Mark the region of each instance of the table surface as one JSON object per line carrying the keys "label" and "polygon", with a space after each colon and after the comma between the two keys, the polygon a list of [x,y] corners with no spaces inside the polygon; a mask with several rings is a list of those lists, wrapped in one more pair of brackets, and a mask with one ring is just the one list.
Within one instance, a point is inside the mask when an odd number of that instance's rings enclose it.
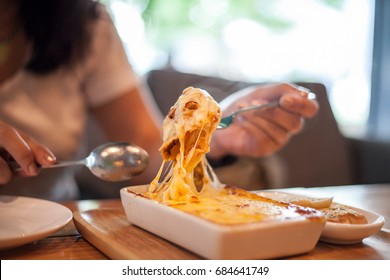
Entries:
{"label": "table surface", "polygon": [[[289,257],[285,259],[298,259],[303,260],[308,259],[325,260],[352,259],[373,260],[390,259],[390,184],[382,184],[378,185],[358,185],[308,188],[303,191],[316,195],[333,196],[334,201],[356,207],[375,212],[381,215],[385,218],[385,224],[381,231],[365,239],[361,243],[348,245],[338,245],[326,243],[320,241],[313,250],[305,254]],[[8,250],[0,251],[0,259],[5,260],[12,260],[19,259],[28,260],[32,259],[39,260],[48,260],[52,259],[61,260],[92,260],[109,259],[109,257],[100,251],[79,233],[75,227],[73,220],[67,225],[55,234],[32,243]],[[108,200],[86,200],[65,202],[61,203],[72,211],[78,213],[89,210],[98,209],[111,209],[116,213],[124,214],[120,200],[116,199]],[[200,256],[192,255],[179,247],[175,246],[174,250],[170,254],[166,254],[166,258],[179,258],[183,255],[196,259]],[[302,191],[302,188],[290,188],[289,191]],[[128,229],[130,230],[134,227],[128,223]]]}

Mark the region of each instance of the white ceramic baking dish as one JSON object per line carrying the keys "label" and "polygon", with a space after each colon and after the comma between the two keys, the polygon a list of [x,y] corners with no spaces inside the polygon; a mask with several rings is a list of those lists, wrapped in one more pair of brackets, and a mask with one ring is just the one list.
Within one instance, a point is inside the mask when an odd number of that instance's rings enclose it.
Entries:
{"label": "white ceramic baking dish", "polygon": [[325,219],[312,219],[301,216],[284,220],[270,220],[251,224],[233,225],[220,225],[146,198],[141,195],[148,190],[148,184],[120,189],[121,200],[129,222],[187,249],[207,259],[271,259],[309,252],[313,249],[319,239],[325,223]]}

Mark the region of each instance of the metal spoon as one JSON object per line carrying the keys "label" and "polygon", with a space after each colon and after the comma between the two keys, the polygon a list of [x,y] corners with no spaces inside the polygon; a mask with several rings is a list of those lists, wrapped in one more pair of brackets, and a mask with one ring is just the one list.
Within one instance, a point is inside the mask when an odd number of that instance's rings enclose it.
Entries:
{"label": "metal spoon", "polygon": [[[149,157],[146,151],[139,147],[125,142],[110,142],[97,147],[84,159],[73,161],[57,161],[57,164],[46,166],[41,166],[42,169],[51,168],[64,167],[78,165],[83,165],[90,169],[91,172],[96,176],[107,181],[122,181],[127,180],[143,172],[146,168],[149,161]],[[21,171],[20,166],[15,166],[15,162],[10,162],[9,164],[11,168],[15,172]]]}
{"label": "metal spoon", "polygon": [[[272,102],[267,103],[246,107],[238,110],[225,117],[223,117],[217,127],[217,129],[223,129],[227,128],[232,125],[236,116],[240,114],[248,111],[264,109],[269,108],[274,108],[279,106],[279,101],[274,101]],[[313,92],[309,92],[307,98],[311,100],[315,100],[316,96]]]}

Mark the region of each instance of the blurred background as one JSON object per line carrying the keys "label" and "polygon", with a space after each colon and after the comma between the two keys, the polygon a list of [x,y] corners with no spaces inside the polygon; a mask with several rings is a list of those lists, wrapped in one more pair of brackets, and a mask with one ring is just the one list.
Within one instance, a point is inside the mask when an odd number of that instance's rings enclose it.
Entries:
{"label": "blurred background", "polygon": [[388,122],[390,101],[388,95],[389,83],[383,73],[389,66],[390,61],[387,49],[390,53],[389,26],[390,2],[382,0],[220,0],[104,0],[114,20],[120,36],[124,43],[130,61],[136,71],[142,75],[153,69],[166,68],[173,68],[179,71],[252,82],[287,81],[321,82],[327,87],[333,111],[342,131],[351,136],[369,135],[383,139],[390,138],[390,128]]}

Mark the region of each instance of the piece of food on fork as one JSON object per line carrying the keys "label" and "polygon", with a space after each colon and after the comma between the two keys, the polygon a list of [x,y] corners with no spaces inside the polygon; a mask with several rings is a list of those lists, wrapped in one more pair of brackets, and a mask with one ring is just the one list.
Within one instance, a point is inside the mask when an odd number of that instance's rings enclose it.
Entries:
{"label": "piece of food on fork", "polygon": [[220,184],[206,159],[206,154],[210,148],[210,141],[212,133],[215,131],[222,115],[221,110],[217,102],[205,91],[201,89],[192,87],[188,87],[183,92],[176,102],[171,108],[164,120],[163,125],[163,143],[160,149],[161,154],[163,158],[163,163],[156,177],[151,184],[150,191],[153,197],[163,201],[168,200],[186,200],[193,195],[197,195],[201,192],[214,191]]}

